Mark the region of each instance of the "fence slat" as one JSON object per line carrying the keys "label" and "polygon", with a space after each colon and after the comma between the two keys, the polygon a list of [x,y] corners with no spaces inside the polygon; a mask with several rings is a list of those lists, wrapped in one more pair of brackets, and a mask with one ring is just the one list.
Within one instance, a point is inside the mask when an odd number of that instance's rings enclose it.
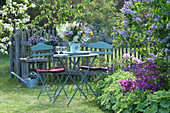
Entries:
{"label": "fence slat", "polygon": [[[16,73],[19,77],[21,73],[20,74],[21,69],[19,68],[21,68],[20,63],[20,57],[21,53],[20,48],[20,41],[22,34],[20,30],[17,30],[16,33],[16,35],[14,39],[15,41],[15,50],[16,54],[15,52],[16,58]],[[17,77],[17,81],[19,84],[20,81]]]}

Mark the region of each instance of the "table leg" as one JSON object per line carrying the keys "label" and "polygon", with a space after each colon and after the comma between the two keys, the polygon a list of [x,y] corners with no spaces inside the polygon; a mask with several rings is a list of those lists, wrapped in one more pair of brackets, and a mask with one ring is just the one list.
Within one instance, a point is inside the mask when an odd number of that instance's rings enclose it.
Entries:
{"label": "table leg", "polygon": [[[72,79],[72,80],[76,85],[81,92],[87,100],[87,97],[79,87],[78,85],[72,77],[70,76],[71,72],[67,74],[69,75],[68,76],[64,82],[61,89],[60,90],[54,100],[53,103],[54,104],[56,100],[61,92],[61,91],[64,87],[64,86],[66,83],[69,77]],[[80,60],[80,56],[74,65],[73,67],[73,71],[79,61]],[[64,68],[66,70],[65,66],[64,66],[63,62],[61,62],[60,58],[57,58],[61,64]],[[72,60],[71,61],[72,63]]]}
{"label": "table leg", "polygon": [[67,105],[68,107],[74,97],[78,89],[81,89],[79,88],[83,81],[84,80],[88,85],[96,97],[97,97],[97,96],[94,91],[88,83],[87,80],[85,80],[87,74],[90,69],[90,67],[91,67],[93,63],[96,58],[96,56],[95,56],[92,61],[89,67],[89,68],[85,73],[85,75],[83,75],[80,71],[78,67],[77,68],[75,64],[74,63],[75,62],[70,61],[73,63],[75,67],[79,72],[81,75],[83,77],[76,90],[68,103]]}

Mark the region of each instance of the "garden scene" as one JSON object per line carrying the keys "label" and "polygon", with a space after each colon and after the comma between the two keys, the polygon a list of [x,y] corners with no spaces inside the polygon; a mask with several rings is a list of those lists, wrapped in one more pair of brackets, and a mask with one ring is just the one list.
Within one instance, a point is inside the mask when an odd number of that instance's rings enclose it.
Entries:
{"label": "garden scene", "polygon": [[0,0],[0,91],[0,113],[16,112],[40,113],[169,113],[170,111],[170,58],[170,0]]}

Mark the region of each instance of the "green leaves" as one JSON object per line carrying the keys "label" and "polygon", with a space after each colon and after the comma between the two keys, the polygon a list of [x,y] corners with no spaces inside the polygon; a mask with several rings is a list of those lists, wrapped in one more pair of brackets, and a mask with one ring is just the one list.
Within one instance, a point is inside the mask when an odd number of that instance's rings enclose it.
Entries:
{"label": "green leaves", "polygon": [[145,103],[144,102],[140,102],[137,106],[137,109],[142,112],[145,107]]}
{"label": "green leaves", "polygon": [[170,102],[169,102],[166,100],[162,100],[160,103],[161,107],[166,108],[170,108]]}

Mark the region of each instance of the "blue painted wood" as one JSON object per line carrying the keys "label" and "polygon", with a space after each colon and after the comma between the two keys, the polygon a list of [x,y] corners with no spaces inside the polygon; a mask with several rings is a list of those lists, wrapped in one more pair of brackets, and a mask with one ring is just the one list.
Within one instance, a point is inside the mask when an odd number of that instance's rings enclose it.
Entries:
{"label": "blue painted wood", "polygon": [[31,48],[32,51],[36,51],[47,50],[53,50],[53,46],[52,45],[48,45],[41,43],[39,44],[38,44],[32,47]]}
{"label": "blue painted wood", "polygon": [[113,49],[113,45],[108,44],[104,42],[98,42],[94,43],[89,44],[89,46],[87,47],[94,48],[107,49]]}

